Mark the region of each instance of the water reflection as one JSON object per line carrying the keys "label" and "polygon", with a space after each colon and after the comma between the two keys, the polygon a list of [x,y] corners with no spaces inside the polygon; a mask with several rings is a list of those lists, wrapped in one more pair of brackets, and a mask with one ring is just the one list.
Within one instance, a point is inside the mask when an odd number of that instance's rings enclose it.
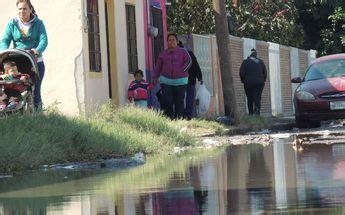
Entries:
{"label": "water reflection", "polygon": [[[0,214],[83,214],[202,214],[300,214],[345,214],[345,144],[313,144],[303,145],[303,150],[296,151],[289,140],[277,139],[273,144],[266,146],[255,144],[230,146],[223,151],[202,157],[200,153],[185,155],[187,156],[156,159],[136,168],[113,172],[94,173],[81,177],[70,177],[74,180],[56,181],[33,186],[29,179],[26,186],[15,187],[12,179],[0,180]],[[39,180],[38,175],[34,180]],[[12,185],[5,188],[4,185]]]}

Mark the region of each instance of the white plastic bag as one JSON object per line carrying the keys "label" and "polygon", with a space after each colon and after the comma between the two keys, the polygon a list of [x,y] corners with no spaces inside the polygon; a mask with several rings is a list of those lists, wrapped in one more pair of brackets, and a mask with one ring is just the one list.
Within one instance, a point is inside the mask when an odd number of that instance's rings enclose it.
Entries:
{"label": "white plastic bag", "polygon": [[204,114],[208,111],[210,103],[211,96],[209,92],[206,88],[204,84],[200,85],[199,86],[196,93],[196,99],[199,100],[199,106],[197,108],[199,114]]}

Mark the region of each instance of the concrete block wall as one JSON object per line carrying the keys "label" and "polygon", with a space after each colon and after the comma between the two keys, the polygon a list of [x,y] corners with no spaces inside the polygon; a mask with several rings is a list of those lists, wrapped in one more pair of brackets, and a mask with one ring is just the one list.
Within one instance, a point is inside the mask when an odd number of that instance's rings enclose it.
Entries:
{"label": "concrete block wall", "polygon": [[[291,116],[294,114],[293,102],[293,92],[296,86],[291,83],[291,77],[303,76],[314,55],[313,50],[309,51],[278,45],[277,53],[278,59],[270,59],[270,43],[262,41],[250,41],[252,39],[230,36],[230,52],[231,70],[233,77],[233,81],[238,114],[247,114],[247,103],[243,85],[240,80],[239,72],[242,61],[247,57],[245,53],[249,53],[247,49],[251,46],[257,49],[258,57],[264,61],[268,72],[267,77],[262,95],[261,104],[261,115],[266,116],[280,115]],[[208,69],[212,74],[212,80],[209,84],[215,94],[212,96],[210,110],[205,116],[212,118],[224,115],[224,103],[229,101],[223,101],[222,84],[216,40],[214,35],[207,36],[193,35],[193,40],[200,37],[204,38],[209,37],[204,42],[210,43],[216,49],[210,48],[195,53],[197,58],[199,53],[201,59],[206,59],[213,65],[205,65],[204,69]],[[274,114],[272,99],[278,99],[274,107],[276,109]],[[190,43],[194,46],[203,46],[206,44]],[[272,61],[277,62],[272,64],[275,68],[269,68]],[[273,69],[275,73],[272,76],[269,71]],[[213,49],[213,53],[203,53],[208,52]],[[276,77],[274,81],[269,76]],[[278,84],[272,82],[280,80]],[[279,92],[271,92],[276,89]],[[195,48],[190,47],[194,50]],[[282,107],[280,108],[280,103]]]}
{"label": "concrete block wall", "polygon": [[308,52],[304,50],[299,50],[299,55],[300,71],[300,77],[303,77],[307,68],[308,68]]}
{"label": "concrete block wall", "polygon": [[243,114],[247,112],[246,102],[246,98],[244,88],[242,83],[241,82],[239,74],[241,64],[243,60],[243,40],[240,38],[231,36],[230,39],[230,45],[231,65],[231,70],[233,75],[233,79],[235,92],[235,97],[237,105],[237,109],[238,113]]}
{"label": "concrete block wall", "polygon": [[258,58],[262,59],[264,62],[266,66],[267,72],[267,77],[263,91],[261,101],[261,114],[265,116],[270,116],[272,115],[271,104],[270,82],[269,73],[270,70],[269,65],[269,53],[268,48],[269,50],[269,45],[265,42],[261,41],[257,41],[256,43],[256,47]]}
{"label": "concrete block wall", "polygon": [[285,46],[280,45],[280,68],[281,84],[282,104],[282,111],[283,115],[291,115],[293,114],[293,110],[292,95],[291,72],[290,53],[290,48]]}

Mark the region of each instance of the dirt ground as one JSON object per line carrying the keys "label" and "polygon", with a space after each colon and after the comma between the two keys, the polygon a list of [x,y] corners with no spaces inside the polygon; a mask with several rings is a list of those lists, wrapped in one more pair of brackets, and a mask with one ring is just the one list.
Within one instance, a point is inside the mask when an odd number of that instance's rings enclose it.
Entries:
{"label": "dirt ground", "polygon": [[345,143],[345,126],[341,123],[324,123],[320,128],[306,129],[300,129],[291,127],[287,130],[285,129],[290,126],[282,125],[281,130],[277,129],[273,130],[265,129],[261,131],[251,132],[250,131],[243,133],[242,131],[238,134],[234,134],[234,132],[229,132],[229,135],[201,137],[200,140],[203,144],[203,148],[211,148],[216,146],[220,146],[232,144],[234,145],[243,144],[261,144],[265,145],[273,143],[276,138],[280,138],[287,139],[298,149],[301,145],[306,144],[324,144]]}

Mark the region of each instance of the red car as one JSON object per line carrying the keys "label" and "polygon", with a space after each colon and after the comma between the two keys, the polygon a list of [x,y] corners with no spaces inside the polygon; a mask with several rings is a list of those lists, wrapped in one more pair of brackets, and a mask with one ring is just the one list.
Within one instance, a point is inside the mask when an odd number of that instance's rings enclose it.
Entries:
{"label": "red car", "polygon": [[300,83],[294,94],[295,119],[297,127],[319,127],[322,120],[329,120],[345,118],[345,53],[337,54],[320,57],[313,61],[309,68],[307,70],[303,79],[299,77],[291,79],[291,83]]}

